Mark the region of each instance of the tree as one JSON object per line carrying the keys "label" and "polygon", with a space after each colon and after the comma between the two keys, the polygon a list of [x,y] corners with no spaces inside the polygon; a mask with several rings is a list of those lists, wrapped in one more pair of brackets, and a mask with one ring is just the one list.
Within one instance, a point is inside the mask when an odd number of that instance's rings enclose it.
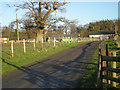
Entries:
{"label": "tree", "polygon": [[46,30],[45,30],[47,26],[47,25],[51,25],[52,24],[56,21],[55,19],[51,19],[51,16],[50,15],[54,12],[58,10],[62,10],[63,9],[63,5],[64,6],[68,3],[64,1],[65,2],[50,1],[52,2],[32,2],[32,0],[29,0],[29,2],[25,2],[22,4],[17,5],[13,5],[13,7],[17,7],[17,9],[15,10],[21,9],[25,9],[29,11],[25,14],[31,18],[33,23],[34,23],[34,28],[35,26],[38,30],[37,29],[37,34],[36,41],[37,43],[40,42],[42,37]]}
{"label": "tree", "polygon": [[119,20],[115,20],[115,30],[116,34],[120,34],[120,20],[118,19]]}
{"label": "tree", "polygon": [[106,29],[106,31],[110,30],[111,31],[115,30],[115,22],[114,24],[113,20],[100,20],[102,21],[98,21],[90,23],[89,22],[88,30],[91,31],[103,31],[101,30],[105,31]]}
{"label": "tree", "polygon": [[71,24],[70,26],[71,34],[75,34],[76,32],[76,25],[75,24]]}
{"label": "tree", "polygon": [[10,38],[12,32],[10,28],[6,26],[2,28],[2,36],[5,37]]}
{"label": "tree", "polygon": [[75,20],[70,20],[63,17],[62,17],[58,19],[60,20],[58,21],[60,21],[64,23],[64,27],[65,29],[64,30],[67,37],[68,32],[68,28],[69,29],[71,24],[75,24],[79,21]]}
{"label": "tree", "polygon": [[88,37],[89,35],[89,31],[85,28],[83,27],[81,28],[80,37]]}

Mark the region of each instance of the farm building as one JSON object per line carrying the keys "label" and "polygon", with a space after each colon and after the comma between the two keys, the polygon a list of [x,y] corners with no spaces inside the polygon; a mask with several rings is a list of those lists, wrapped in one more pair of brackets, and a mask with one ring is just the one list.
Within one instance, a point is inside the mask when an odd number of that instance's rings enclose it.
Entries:
{"label": "farm building", "polygon": [[89,35],[90,38],[94,38],[102,40],[108,39],[114,36],[115,35],[115,31],[92,31]]}

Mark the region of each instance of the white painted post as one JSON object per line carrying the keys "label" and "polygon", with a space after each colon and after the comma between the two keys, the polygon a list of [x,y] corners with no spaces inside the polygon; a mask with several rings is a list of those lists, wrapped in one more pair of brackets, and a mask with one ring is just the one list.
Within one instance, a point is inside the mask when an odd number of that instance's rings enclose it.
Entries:
{"label": "white painted post", "polygon": [[56,44],[55,43],[55,36],[54,39],[54,48]]}
{"label": "white painted post", "polygon": [[33,47],[34,45],[34,51],[35,49],[35,40],[34,38]]}
{"label": "white painted post", "polygon": [[49,46],[50,44],[50,36],[49,38]]}
{"label": "white painted post", "polygon": [[26,53],[25,41],[25,39],[23,39],[23,43],[24,49],[24,53]]}
{"label": "white painted post", "polygon": [[43,37],[41,41],[42,41],[41,44],[42,49],[44,47],[43,44]]}
{"label": "white painted post", "polygon": [[12,58],[14,56],[13,53],[13,41],[11,41],[11,48]]}

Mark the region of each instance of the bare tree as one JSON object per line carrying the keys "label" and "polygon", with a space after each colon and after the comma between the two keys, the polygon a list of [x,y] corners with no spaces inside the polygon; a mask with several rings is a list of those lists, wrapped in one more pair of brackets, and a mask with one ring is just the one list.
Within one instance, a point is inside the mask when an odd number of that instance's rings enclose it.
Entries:
{"label": "bare tree", "polygon": [[75,24],[71,24],[70,26],[71,34],[76,34],[76,32],[77,28]]}
{"label": "bare tree", "polygon": [[28,2],[25,2],[22,4],[13,5],[12,7],[16,7],[16,10],[22,9],[26,9],[27,10],[26,15],[30,17],[33,21],[31,22],[34,22],[34,26],[36,26],[37,30],[37,34],[36,41],[37,43],[40,42],[42,37],[46,30],[45,30],[47,26],[52,24],[55,23],[56,20],[55,19],[51,19],[51,17],[52,13],[59,10],[63,10],[64,7],[62,6],[64,6],[68,3],[64,1],[66,0],[63,1],[65,2],[52,1],[48,0],[48,2],[44,2],[44,0],[39,0],[42,2],[33,2],[32,0],[28,0]]}
{"label": "bare tree", "polygon": [[65,30],[66,37],[68,33],[68,29],[72,23],[73,24],[74,24],[78,22],[77,20],[69,20],[63,17],[59,18],[59,21],[64,22]]}

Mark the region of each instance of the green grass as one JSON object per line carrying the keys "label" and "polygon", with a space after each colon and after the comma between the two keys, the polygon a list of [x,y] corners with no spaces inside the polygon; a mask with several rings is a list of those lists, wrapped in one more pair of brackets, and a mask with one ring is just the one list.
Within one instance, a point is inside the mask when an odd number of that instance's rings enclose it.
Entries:
{"label": "green grass", "polygon": [[114,39],[110,39],[112,40],[103,41],[105,42],[102,42],[108,44],[108,51],[114,51],[119,49],[117,46],[116,41],[115,43]]}
{"label": "green grass", "polygon": [[97,70],[98,58],[98,48],[94,53],[91,60],[89,65],[87,67],[84,73],[82,78],[80,79],[78,83],[77,88],[96,88],[97,77],[97,73],[98,69]]}
{"label": "green grass", "polygon": [[[120,50],[120,48],[118,48],[116,42],[115,43],[114,39],[110,39],[112,40],[105,41],[104,43],[108,44],[108,51],[111,51]],[[116,55],[119,56],[120,56],[120,52],[117,52]],[[117,68],[120,68],[119,66],[119,62],[117,62]]]}
{"label": "green grass", "polygon": [[[98,60],[98,48],[94,53],[90,62],[91,64],[88,65],[87,68],[84,73],[83,76],[79,81],[77,87],[80,88],[96,88],[97,84],[97,76],[98,66],[97,68]],[[108,50],[111,51],[117,50],[120,48],[117,48],[117,46],[116,42],[112,39],[107,41],[101,42],[104,43],[108,44]],[[118,52],[117,56],[119,56],[120,55]],[[117,65],[118,67],[118,62]]]}
{"label": "green grass", "polygon": [[[33,44],[31,43],[25,44],[27,45],[26,47],[26,51],[27,51],[24,55],[23,51],[23,47],[22,44],[14,44],[14,57],[11,57],[10,45],[8,44],[3,44],[2,51],[2,74],[4,75],[12,71],[17,69],[16,67],[12,66],[13,65],[14,65],[20,68],[22,66],[29,65],[27,64],[32,64],[34,62],[42,60],[44,58],[57,53],[61,51],[65,50],[71,47],[76,46],[80,44],[86,43],[88,42],[78,42],[80,43],[76,43],[68,44],[68,43],[63,45],[59,45],[57,42],[56,47],[53,47],[53,43],[51,43],[48,47],[48,43],[44,43],[44,47],[42,50],[41,45],[42,44],[36,44],[36,49],[34,52],[33,48]],[[10,65],[11,63],[12,65]]]}

